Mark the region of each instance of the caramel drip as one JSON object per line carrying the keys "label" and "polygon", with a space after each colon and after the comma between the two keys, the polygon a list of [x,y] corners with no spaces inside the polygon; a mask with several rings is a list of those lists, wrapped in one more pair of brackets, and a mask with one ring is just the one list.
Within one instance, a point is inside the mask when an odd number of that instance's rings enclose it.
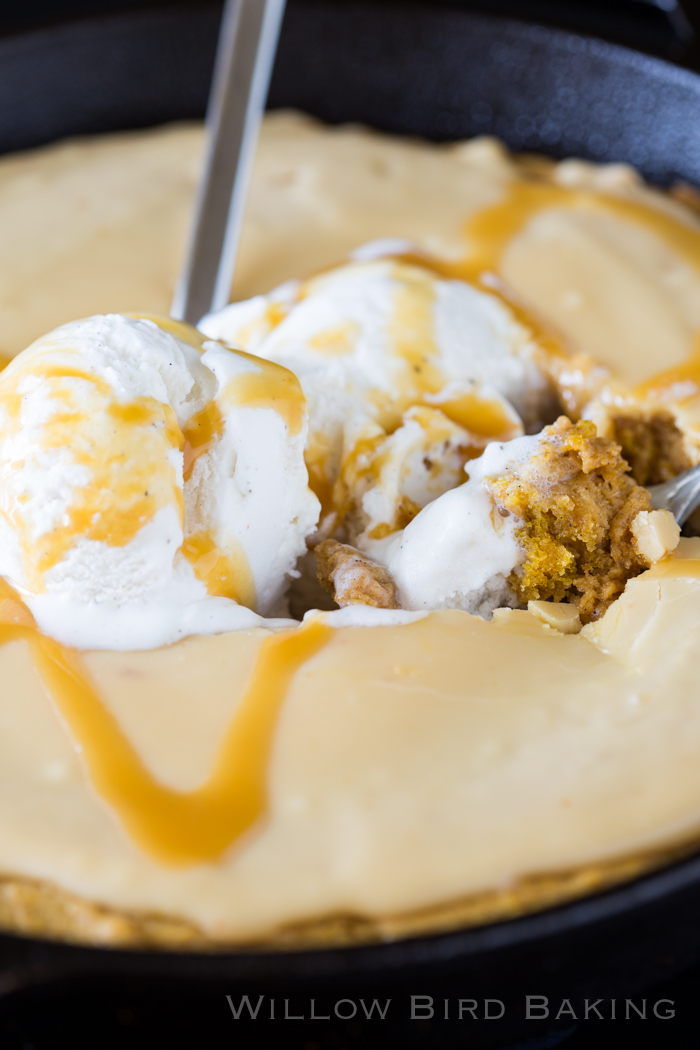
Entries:
{"label": "caramel drip", "polygon": [[688,359],[677,366],[659,373],[643,383],[637,386],[634,392],[635,396],[641,400],[651,400],[661,402],[672,400],[681,401],[694,397],[700,392],[700,332],[696,336],[693,352]]}
{"label": "caramel drip", "polygon": [[[379,391],[368,391],[368,397],[378,408],[378,421],[388,435],[401,425],[404,412],[409,408],[421,405],[438,409],[454,422],[480,437],[506,439],[513,436],[514,422],[498,399],[482,398],[471,392],[445,401],[434,402],[431,395],[438,395],[445,385],[445,377],[436,362],[439,352],[434,333],[434,313],[435,287],[432,274],[427,274],[424,260],[412,259],[418,266],[401,266],[396,275],[402,283],[396,295],[389,331],[389,340],[397,357],[401,359],[405,368],[398,396],[388,396]],[[439,264],[427,268],[440,270]]]}
{"label": "caramel drip", "polygon": [[27,607],[21,600],[13,588],[0,576],[0,627],[5,628],[26,628],[35,629],[35,624],[33,616]]}
{"label": "caramel drip", "polygon": [[[32,361],[29,367],[22,367],[25,363],[18,357],[16,366],[9,376],[2,377],[5,383],[10,384],[16,375],[31,375],[42,380],[77,380],[92,385],[95,391],[106,398],[110,396],[109,383],[94,374],[68,364],[44,363],[43,358],[54,352],[54,347],[47,343],[46,354],[38,354]],[[16,388],[11,386],[3,390],[4,409],[9,417],[19,420],[23,395],[16,392]],[[67,404],[70,402],[71,392],[54,383],[51,394],[53,399],[62,400]]]}
{"label": "caramel drip", "polygon": [[[700,226],[643,202],[600,191],[562,186],[549,181],[544,171],[540,176],[535,172],[533,177],[513,180],[501,200],[470,217],[465,226],[465,234],[469,247],[468,255],[454,263],[425,257],[405,257],[410,261],[429,267],[442,276],[468,281],[499,297],[511,310],[521,323],[532,331],[539,345],[553,357],[569,355],[565,338],[555,327],[519,298],[500,278],[503,258],[510,244],[541,211],[554,208],[609,215],[618,220],[640,226],[655,235],[700,274]],[[689,367],[693,381],[700,376],[700,352],[695,354]],[[660,377],[663,387],[675,380],[671,374]]]}
{"label": "caramel drip", "polygon": [[430,404],[443,412],[446,416],[472,433],[482,437],[506,440],[517,434],[517,427],[512,417],[508,415],[500,401],[480,398],[473,394],[465,394],[456,398],[442,402]]}
{"label": "caramel drip", "polygon": [[183,454],[183,472],[185,482],[190,479],[194,466],[198,458],[212,447],[223,433],[224,427],[224,421],[220,410],[216,402],[212,400],[201,411],[190,417],[181,429],[184,437]]}
{"label": "caramel drip", "polygon": [[[272,408],[282,417],[293,436],[301,431],[306,415],[306,401],[297,377],[284,367],[233,347],[226,347],[230,352],[255,364],[255,370],[242,373],[229,382],[223,394],[223,400],[238,406],[258,408]],[[216,436],[223,428],[220,411],[213,405],[209,405],[189,421],[183,429],[190,444],[200,454],[213,444]],[[144,313],[126,315],[134,318],[153,321],[161,330],[202,352],[206,342],[216,343],[191,325],[159,315]],[[195,444],[190,436],[209,427],[210,437]],[[185,470],[191,469],[192,462],[187,459],[188,454],[185,450],[186,463]],[[284,317],[275,313],[274,326]]]}
{"label": "caramel drip", "polygon": [[411,268],[402,268],[400,273],[401,285],[396,295],[393,315],[389,330],[389,338],[394,351],[405,363],[407,374],[405,379],[406,393],[410,397],[427,393],[433,394],[439,392],[445,384],[445,377],[435,363],[439,353],[435,340],[433,315],[434,311],[435,287],[432,277],[423,271]]}
{"label": "caramel drip", "polygon": [[193,568],[196,576],[205,583],[209,594],[230,598],[251,609],[256,608],[256,590],[254,577],[248,558],[242,545],[231,532],[226,534],[226,551],[220,548],[211,532],[203,531],[187,537],[182,546],[182,552]]}
{"label": "caramel drip", "polygon": [[512,182],[503,200],[478,212],[468,220],[465,232],[470,248],[466,257],[457,263],[445,266],[463,279],[475,281],[485,272],[498,273],[504,254],[513,238],[524,230],[528,223],[539,213],[547,209],[559,207],[577,211],[605,213],[617,219],[642,226],[657,236],[700,273],[700,228],[665,211],[658,210],[644,202],[604,193],[599,190],[589,190],[562,186],[546,181],[523,180]]}
{"label": "caramel drip", "polygon": [[255,363],[256,369],[240,373],[229,381],[220,397],[231,407],[267,408],[272,409],[282,418],[291,436],[300,433],[306,418],[306,400],[300,383],[295,374],[282,366],[240,351],[234,351],[238,355],[246,358]]}
{"label": "caramel drip", "polygon": [[354,352],[360,331],[360,326],[355,321],[350,321],[336,325],[317,333],[309,339],[308,346],[320,355],[328,357],[342,357]]}
{"label": "caramel drip", "polygon": [[267,637],[261,644],[251,678],[223,738],[209,778],[201,787],[186,794],[163,786],[148,771],[137,752],[88,679],[77,652],[64,647],[38,631],[28,610],[5,581],[0,580],[0,644],[26,639],[43,682],[78,750],[94,789],[114,811],[134,843],[161,863],[175,866],[214,862],[264,815],[268,804],[267,773],[279,712],[296,671],[326,644],[333,629],[317,621],[295,630]]}
{"label": "caramel drip", "polygon": [[267,304],[263,318],[257,318],[244,325],[235,333],[235,337],[229,342],[223,342],[230,348],[239,350],[239,344],[248,345],[253,341],[263,339],[285,319],[289,312],[289,306],[285,303],[272,302]]}
{"label": "caramel drip", "polygon": [[337,514],[337,524],[341,524],[353,506],[353,496],[360,478],[368,473],[374,474],[377,479],[380,475],[383,457],[376,454],[386,437],[385,433],[381,432],[367,437],[360,437],[344,457],[338,477],[333,487],[333,505]]}
{"label": "caramel drip", "polygon": [[265,311],[265,320],[271,330],[279,326],[288,315],[289,311],[289,306],[285,303],[277,303],[273,302],[268,304]]}
{"label": "caramel drip", "polygon": [[196,328],[188,323],[176,320],[172,318],[157,314],[145,313],[130,313],[123,315],[138,320],[148,320],[154,322],[158,328],[197,350],[202,352],[204,343],[208,341],[207,337]]}
{"label": "caramel drip", "polygon": [[328,479],[325,464],[325,456],[317,449],[306,448],[304,457],[309,479],[309,487],[321,504],[320,522],[330,513],[335,509],[334,495],[334,482]]}

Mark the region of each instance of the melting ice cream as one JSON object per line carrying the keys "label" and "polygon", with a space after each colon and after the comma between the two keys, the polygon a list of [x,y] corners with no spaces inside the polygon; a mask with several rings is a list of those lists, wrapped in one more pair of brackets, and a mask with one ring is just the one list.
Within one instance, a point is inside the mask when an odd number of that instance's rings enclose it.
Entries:
{"label": "melting ice cream", "polygon": [[[298,376],[310,406],[310,425],[307,458],[311,483],[325,507],[327,536],[349,514],[359,518],[356,531],[391,530],[409,513],[453,486],[466,458],[479,454],[489,440],[511,438],[527,430],[538,429],[551,413],[551,383],[537,363],[537,350],[529,332],[497,298],[460,281],[442,279],[426,266],[388,258],[362,262],[352,262],[307,281],[288,283],[269,295],[234,304],[201,320],[203,332],[290,368]],[[367,494],[378,485],[385,488],[385,495]]]}
{"label": "melting ice cream", "polygon": [[188,635],[256,625],[260,615],[274,615],[320,509],[308,486],[303,451],[308,426],[306,401],[297,380],[289,371],[204,339],[193,328],[166,321],[107,314],[68,324],[43,337],[12,361],[0,378],[0,572],[20,591],[42,629],[65,643],[84,648],[152,648]]}

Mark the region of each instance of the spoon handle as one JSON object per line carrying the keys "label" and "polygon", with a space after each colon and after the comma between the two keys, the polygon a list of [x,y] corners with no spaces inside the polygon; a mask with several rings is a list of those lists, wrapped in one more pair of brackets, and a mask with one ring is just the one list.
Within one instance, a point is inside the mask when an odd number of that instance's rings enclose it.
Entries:
{"label": "spoon handle", "polygon": [[203,175],[195,205],[188,253],[171,308],[172,317],[194,324],[206,313],[226,306],[229,298],[250,174],[275,55],[286,0],[226,0],[221,27],[207,114],[208,143]]}

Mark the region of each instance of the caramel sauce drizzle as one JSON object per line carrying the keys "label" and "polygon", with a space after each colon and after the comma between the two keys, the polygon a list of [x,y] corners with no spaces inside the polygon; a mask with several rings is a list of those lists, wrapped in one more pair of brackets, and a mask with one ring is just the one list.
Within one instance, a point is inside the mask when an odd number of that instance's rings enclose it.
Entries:
{"label": "caramel sauce drizzle", "polygon": [[[9,585],[0,580],[0,645],[19,638],[28,642],[43,681],[78,747],[95,790],[114,809],[127,832],[141,848],[165,864],[182,865],[215,861],[264,815],[267,805],[267,769],[279,712],[293,677],[329,640],[332,629],[316,620],[290,632],[268,636],[261,645],[253,674],[221,743],[210,777],[201,787],[189,793],[172,790],[156,782],[81,668],[79,655],[37,631],[29,611]],[[700,272],[700,229],[644,203],[533,179],[513,182],[504,200],[473,215],[465,228],[471,251],[458,263],[414,260],[446,276],[466,280],[500,296],[547,350],[559,355],[566,351],[560,337],[501,284],[484,281],[484,274],[498,274],[509,243],[541,211],[552,206],[602,212],[643,226],[656,234]],[[240,404],[275,408],[294,434],[303,425],[304,399],[295,376],[247,354],[261,371],[238,376],[226,393]],[[429,303],[419,298],[412,315],[404,317],[397,345],[423,392],[434,392],[436,381],[432,337],[425,339],[425,317]],[[185,471],[188,478],[198,456],[212,446],[222,428],[220,412],[209,407],[188,423],[184,433]],[[478,433],[496,437],[502,424],[497,411],[462,399],[439,406],[451,419]],[[190,538],[191,554],[204,577],[214,574],[215,587],[231,587],[229,569],[220,567],[221,555],[209,536]],[[644,384],[645,392],[663,391],[688,380],[700,385],[700,347],[687,363]],[[120,408],[109,406],[116,425],[154,422],[155,405],[139,404]],[[159,317],[140,314],[201,351],[204,338],[191,327]],[[700,561],[670,559],[651,570],[653,576],[700,576]],[[67,411],[56,419],[57,427],[70,427],[71,414],[68,393],[61,392]],[[172,443],[175,431],[172,419],[158,419]],[[333,339],[327,350],[341,353],[345,346]],[[71,527],[90,532],[86,522],[76,519]],[[322,490],[322,478],[312,477],[313,486]],[[136,505],[130,512],[132,521],[140,519]],[[115,541],[128,542],[128,530]],[[77,373],[65,372],[64,377],[79,378]]]}
{"label": "caramel sauce drizzle", "polygon": [[[645,228],[678,254],[682,260],[700,274],[700,226],[642,201],[630,199],[600,190],[577,188],[558,185],[549,179],[546,168],[515,179],[509,184],[503,199],[471,216],[464,227],[469,250],[462,259],[452,262],[419,256],[410,259],[446,277],[464,280],[498,296],[511,310],[518,321],[531,330],[539,346],[552,357],[570,356],[566,340],[554,325],[520,299],[501,279],[502,262],[509,245],[541,211],[554,208],[608,215],[618,220]],[[637,396],[648,396],[658,390],[660,396],[675,384],[690,380],[700,386],[700,344],[687,363],[651,379],[636,391]]]}
{"label": "caramel sauce drizzle", "polygon": [[697,396],[700,391],[700,332],[696,336],[693,351],[686,361],[672,368],[663,371],[635,388],[634,393],[637,398],[662,403],[672,400],[682,402]]}
{"label": "caramel sauce drizzle", "polygon": [[408,374],[405,380],[406,394],[410,397],[426,393],[435,394],[443,387],[445,381],[442,372],[434,363],[439,354],[434,335],[435,286],[431,277],[421,270],[403,267],[400,272],[401,285],[394,303],[394,310],[389,332],[389,339],[395,354],[403,360]]}
{"label": "caramel sauce drizzle", "polygon": [[209,595],[228,597],[251,609],[256,609],[257,597],[254,576],[247,556],[243,547],[231,533],[226,536],[226,551],[220,548],[214,535],[208,531],[203,531],[188,536],[183,543],[182,552],[193,568],[196,576],[206,584]]}
{"label": "caramel sauce drizzle", "polygon": [[236,354],[251,360],[256,366],[254,370],[242,372],[230,380],[219,395],[219,399],[225,404],[239,407],[262,408],[272,409],[281,417],[292,436],[300,433],[306,418],[306,399],[299,381],[294,373],[282,366],[237,350]]}
{"label": "caramel sauce drizzle", "polygon": [[318,621],[264,639],[260,647],[253,672],[221,742],[208,780],[192,792],[178,792],[159,783],[146,767],[138,753],[95,690],[81,664],[79,653],[63,646],[39,632],[29,611],[6,581],[0,580],[0,644],[23,639],[30,645],[35,665],[47,690],[77,747],[93,788],[111,808],[132,840],[145,852],[163,864],[178,866],[213,862],[264,816],[268,803],[268,768],[278,716],[295,673],[328,642],[333,629]]}
{"label": "caramel sauce drizzle", "polygon": [[[190,480],[196,461],[217,443],[224,432],[225,410],[244,407],[273,409],[293,436],[301,432],[306,418],[306,401],[297,377],[283,367],[229,347],[229,352],[255,365],[228,382],[222,392],[180,428],[171,407],[152,398],[142,397],[121,403],[105,380],[81,369],[70,348],[60,347],[66,358],[58,365],[39,353],[18,363],[2,375],[2,396],[5,412],[4,435],[13,435],[21,429],[22,383],[28,376],[42,381],[57,409],[43,425],[35,443],[40,454],[69,448],[72,463],[85,469],[88,483],[73,486],[70,503],[60,522],[35,540],[30,539],[33,523],[25,521],[22,499],[7,485],[0,508],[22,543],[26,575],[35,591],[43,590],[43,574],[61,560],[80,537],[118,547],[127,545],[161,508],[174,503],[184,528],[184,499],[174,468],[168,463],[163,470],[163,453],[173,448],[182,451],[184,480]],[[228,531],[225,537],[204,532],[188,537],[181,550],[211,594],[228,597],[255,608],[256,595],[252,570],[242,545]],[[202,353],[208,339],[189,324],[144,313],[127,315],[137,320],[147,320]],[[53,347],[47,342],[46,353],[50,355]]]}
{"label": "caramel sauce drizzle", "polygon": [[[250,608],[256,608],[256,591],[254,578],[249,561],[242,546],[230,532],[226,538],[226,551],[222,550],[215,536],[210,531],[202,531],[186,537],[181,549],[184,556],[191,564],[197,577],[205,583],[209,594],[230,598]],[[224,420],[218,405],[214,400],[189,419],[183,426],[183,472],[185,481],[189,481],[198,458],[215,445],[224,432]]]}
{"label": "caramel sauce drizzle", "polygon": [[[238,350],[230,351],[254,363],[255,369],[240,373],[228,382],[217,397],[187,421],[182,427],[183,474],[185,483],[190,480],[197,460],[220,440],[225,430],[225,410],[234,407],[272,409],[280,417],[292,436],[301,432],[306,418],[306,400],[297,377],[284,367]],[[254,576],[243,546],[229,529],[223,542],[212,531],[203,531],[187,536],[181,549],[184,556],[191,564],[197,577],[205,583],[209,594],[231,598],[250,608],[256,607],[256,590]]]}
{"label": "caramel sauce drizzle", "polygon": [[321,523],[328,514],[334,512],[336,503],[334,495],[335,483],[328,478],[326,468],[326,456],[323,451],[318,448],[306,448],[304,458],[309,480],[309,487],[321,504],[320,521]]}
{"label": "caramel sauce drizzle", "polygon": [[420,268],[403,265],[397,275],[403,283],[396,297],[389,335],[395,353],[404,363],[403,389],[398,397],[384,400],[377,393],[373,398],[379,409],[379,423],[389,435],[400,423],[407,408],[421,405],[438,409],[453,421],[479,437],[508,439],[513,434],[513,419],[506,412],[501,401],[482,397],[474,393],[466,393],[452,399],[436,401],[430,395],[439,395],[447,380],[436,362],[440,354],[434,335],[434,313],[435,287],[432,274],[427,274],[424,261]]}
{"label": "caramel sauce drizzle", "polygon": [[[32,524],[25,521],[21,496],[6,484],[0,511],[6,516],[22,545],[27,575],[37,591],[42,589],[42,575],[63,558],[78,537],[124,547],[161,507],[173,502],[181,505],[182,499],[174,469],[155,472],[152,464],[162,459],[164,451],[180,446],[181,434],[173,410],[153,398],[141,397],[124,404],[114,398],[105,382],[70,365],[43,364],[39,356],[8,368],[2,375],[2,399],[5,412],[2,434],[5,439],[21,431],[22,381],[28,376],[40,378],[58,408],[43,424],[36,450],[44,454],[69,448],[72,462],[86,470],[88,483],[73,488],[71,501],[60,521],[34,541],[30,536]],[[86,393],[90,411],[83,410]]]}
{"label": "caramel sauce drizzle", "polygon": [[223,433],[224,427],[224,421],[217,402],[211,401],[202,410],[192,416],[182,427],[183,443],[183,474],[185,482],[190,480],[197,459],[208,450],[213,447]]}
{"label": "caramel sauce drizzle", "polygon": [[181,321],[163,315],[141,312],[136,313],[130,313],[123,315],[138,320],[149,320],[156,324],[158,328],[199,351],[203,352],[203,344],[208,341],[208,337],[187,322]]}
{"label": "caramel sauce drizzle", "polygon": [[[464,227],[469,252],[461,259],[453,262],[421,254],[403,254],[396,261],[404,266],[401,277],[412,285],[397,296],[392,324],[392,339],[397,355],[405,361],[408,375],[401,395],[395,399],[376,397],[379,423],[389,435],[400,424],[404,410],[415,404],[431,404],[455,422],[481,437],[507,439],[512,436],[512,423],[497,400],[490,402],[469,393],[451,401],[436,403],[425,398],[441,389],[445,382],[434,360],[438,356],[433,331],[432,312],[434,289],[420,271],[427,270],[443,278],[464,280],[501,299],[522,325],[531,331],[541,352],[543,365],[557,380],[562,360],[570,357],[570,349],[563,334],[507,286],[501,275],[503,260],[510,244],[540,212],[553,208],[609,215],[617,220],[641,226],[661,239],[700,275],[700,226],[641,200],[632,200],[603,190],[561,186],[551,179],[552,164],[531,163],[522,167],[520,176],[512,179],[502,199],[471,216]],[[694,354],[680,367],[659,374],[636,390],[637,397],[677,398],[681,384],[683,398],[700,394],[700,333]],[[306,458],[310,485],[322,503],[322,517],[335,509],[341,521],[345,507],[326,471],[324,448],[307,449]],[[332,348],[335,353],[352,351],[352,340],[342,339],[333,331]],[[347,457],[342,470],[352,466]],[[408,269],[415,265],[413,280]],[[364,444],[356,452],[365,454]]]}
{"label": "caramel sauce drizzle", "polygon": [[474,394],[466,393],[456,398],[438,402],[431,402],[431,406],[439,409],[449,418],[469,431],[481,437],[508,440],[516,433],[513,419],[506,414],[500,401],[481,398]]}
{"label": "caramel sauce drizzle", "polygon": [[665,242],[696,270],[700,273],[700,227],[644,202],[594,190],[562,186],[552,182],[532,179],[521,179],[512,181],[503,200],[481,210],[468,220],[465,231],[470,250],[464,258],[454,263],[441,263],[441,269],[474,283],[486,272],[498,273],[502,259],[510,243],[539,212],[558,207],[577,211],[605,213],[615,218],[642,226]]}
{"label": "caramel sauce drizzle", "polygon": [[309,339],[309,346],[317,353],[327,357],[342,357],[354,352],[360,332],[360,326],[355,321],[350,321],[336,325],[317,333]]}

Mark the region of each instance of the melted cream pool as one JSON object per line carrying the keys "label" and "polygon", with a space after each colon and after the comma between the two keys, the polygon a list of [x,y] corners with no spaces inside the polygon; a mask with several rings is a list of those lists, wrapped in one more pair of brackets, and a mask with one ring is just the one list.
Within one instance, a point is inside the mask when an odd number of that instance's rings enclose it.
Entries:
{"label": "melted cream pool", "polygon": [[[460,612],[441,612],[402,626],[336,627],[321,618],[282,635],[261,630],[187,640],[169,649],[137,653],[70,653],[37,636],[11,593],[0,600],[0,870],[9,889],[29,880],[126,915],[166,915],[188,924],[211,942],[261,941],[288,926],[331,916],[356,916],[380,930],[408,928],[403,917],[450,902],[511,893],[506,912],[521,908],[527,880],[624,866],[624,858],[648,858],[700,836],[700,722],[695,655],[700,639],[700,548],[688,540],[677,557],[634,581],[602,621],[579,636],[562,636],[526,613],[504,612],[492,625]],[[445,273],[491,284],[535,329],[551,352],[573,351],[602,358],[626,384],[648,383],[662,391],[682,378],[689,399],[697,394],[694,346],[700,323],[700,221],[678,203],[643,186],[624,168],[599,169],[574,162],[517,167],[490,141],[437,148],[354,129],[327,131],[292,115],[268,118],[260,146],[235,293],[240,297],[337,261],[362,241],[391,235],[412,238]],[[55,324],[101,310],[166,313],[178,265],[200,144],[198,127],[178,127],[62,145],[0,161],[1,287],[0,344],[10,355]],[[119,941],[97,921],[67,935]],[[194,456],[218,423],[207,418],[189,438]],[[4,894],[1,921],[22,926],[23,919]],[[211,557],[205,543],[191,552],[193,560]]]}

